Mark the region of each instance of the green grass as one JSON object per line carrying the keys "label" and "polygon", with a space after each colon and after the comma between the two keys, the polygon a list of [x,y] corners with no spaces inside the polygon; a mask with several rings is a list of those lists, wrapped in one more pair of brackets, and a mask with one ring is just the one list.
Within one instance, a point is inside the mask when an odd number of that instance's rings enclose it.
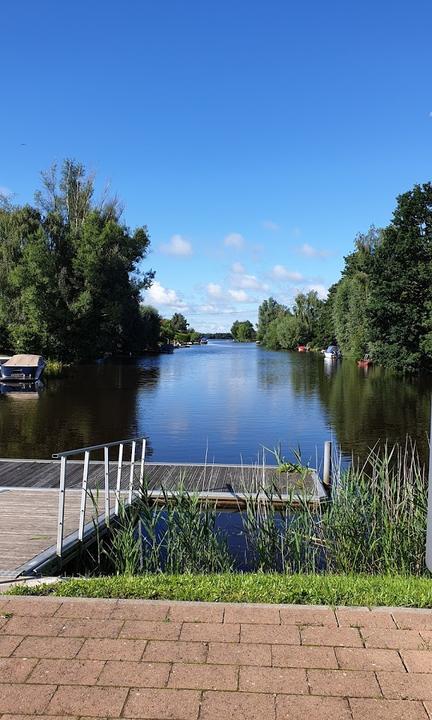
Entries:
{"label": "green grass", "polygon": [[432,608],[432,580],[424,577],[348,575],[289,575],[252,573],[248,574],[227,573],[211,575],[189,574],[172,575],[154,574],[139,576],[122,576],[67,580],[58,584],[33,587],[19,586],[12,589],[9,594],[22,595],[50,595],[66,597],[133,598],[197,601],[306,604],[378,606],[398,606]]}

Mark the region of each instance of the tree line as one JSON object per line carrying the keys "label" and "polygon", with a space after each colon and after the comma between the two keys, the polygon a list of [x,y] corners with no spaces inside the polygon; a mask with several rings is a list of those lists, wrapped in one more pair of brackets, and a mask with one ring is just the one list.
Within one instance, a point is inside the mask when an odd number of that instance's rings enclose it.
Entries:
{"label": "tree line", "polygon": [[410,371],[421,369],[432,370],[432,183],[424,183],[397,197],[396,207],[389,225],[381,230],[371,226],[367,233],[356,235],[353,251],[344,258],[344,266],[339,281],[330,287],[326,301],[319,299],[316,292],[300,293],[296,296],[293,307],[289,308],[270,298],[262,303],[259,309],[257,339],[268,348],[293,350],[300,344],[309,344],[311,348],[319,349],[333,343],[338,344],[344,355],[358,359],[368,355],[378,364],[397,370]]}

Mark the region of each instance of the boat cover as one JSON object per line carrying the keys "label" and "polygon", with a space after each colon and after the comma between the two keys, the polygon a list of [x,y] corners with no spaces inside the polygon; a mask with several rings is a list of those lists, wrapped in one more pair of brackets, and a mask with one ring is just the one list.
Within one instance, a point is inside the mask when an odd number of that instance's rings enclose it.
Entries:
{"label": "boat cover", "polygon": [[42,359],[42,356],[39,355],[23,354],[13,356],[3,364],[6,366],[18,366],[33,367],[37,367]]}

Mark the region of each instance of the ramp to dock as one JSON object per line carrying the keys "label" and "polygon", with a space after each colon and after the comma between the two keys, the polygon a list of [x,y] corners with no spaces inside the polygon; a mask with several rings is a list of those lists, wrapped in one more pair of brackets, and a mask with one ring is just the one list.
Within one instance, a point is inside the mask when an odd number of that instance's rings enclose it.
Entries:
{"label": "ramp to dock", "polygon": [[[0,577],[16,577],[29,571],[39,556],[55,555],[55,545],[58,526],[59,483],[60,461],[0,459]],[[273,466],[197,464],[145,463],[146,485],[150,491],[156,492],[163,488],[166,492],[174,491],[181,486],[188,491],[211,496],[213,500],[221,502],[229,498],[235,499],[237,493],[255,493],[261,485],[269,486],[276,483],[281,493],[286,493],[298,483],[299,475],[280,475]],[[69,536],[77,531],[80,510],[83,462],[73,460],[68,463],[67,485],[65,494],[64,535]],[[88,487],[92,500],[88,504],[86,522],[103,510],[104,501],[100,491],[104,483],[104,462],[94,461],[90,463]],[[315,471],[310,470],[303,481],[304,491],[312,501],[318,502],[326,495]],[[111,508],[115,498],[116,466],[114,462],[109,471]],[[124,477],[121,485],[123,493],[129,481],[128,463],[124,463]]]}

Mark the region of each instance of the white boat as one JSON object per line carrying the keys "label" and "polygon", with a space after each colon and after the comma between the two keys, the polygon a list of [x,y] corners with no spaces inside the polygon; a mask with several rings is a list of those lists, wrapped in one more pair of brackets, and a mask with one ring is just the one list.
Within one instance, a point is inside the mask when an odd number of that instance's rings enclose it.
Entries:
{"label": "white boat", "polygon": [[43,357],[39,355],[21,354],[13,356],[0,365],[0,374],[2,382],[35,382],[39,380],[43,373],[46,363]]}
{"label": "white boat", "polygon": [[328,359],[336,360],[341,358],[342,356],[338,346],[334,345],[330,345],[323,353],[325,358]]}

